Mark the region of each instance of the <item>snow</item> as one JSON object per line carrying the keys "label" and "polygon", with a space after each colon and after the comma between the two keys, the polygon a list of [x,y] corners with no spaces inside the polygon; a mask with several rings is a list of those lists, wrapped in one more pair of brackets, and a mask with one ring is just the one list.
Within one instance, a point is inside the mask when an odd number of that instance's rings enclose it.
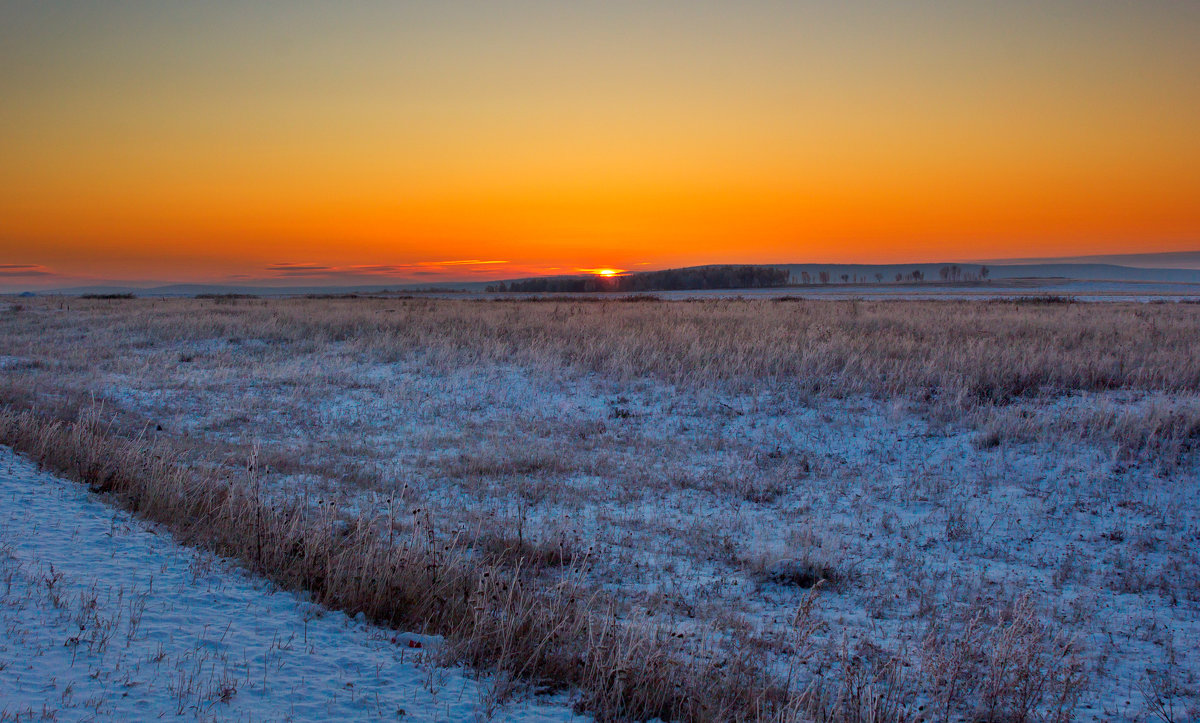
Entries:
{"label": "snow", "polygon": [[[914,689],[920,686],[921,642],[932,623],[956,629],[977,610],[995,611],[1028,591],[1045,621],[1080,645],[1090,679],[1076,717],[1081,720],[1151,720],[1145,688],[1152,672],[1172,671],[1179,710],[1200,711],[1200,459],[1193,435],[1179,451],[1128,452],[1118,428],[1179,409],[1195,420],[1200,398],[1195,392],[1107,391],[1020,399],[1004,406],[945,416],[906,397],[837,396],[789,383],[672,385],[652,377],[620,378],[546,362],[461,364],[429,352],[397,353],[357,339],[261,340],[217,326],[208,332],[122,326],[113,344],[60,371],[53,356],[0,357],[0,367],[28,388],[85,390],[107,410],[127,412],[190,452],[189,464],[237,467],[256,448],[265,464],[264,486],[280,494],[327,493],[344,511],[383,509],[393,497],[433,511],[442,534],[523,531],[525,540],[556,543],[588,556],[588,582],[613,593],[623,615],[660,624],[701,643],[741,630],[786,664],[788,625],[807,592],[770,573],[784,561],[826,562],[849,579],[819,592],[813,614],[827,627],[816,654],[835,660],[840,640],[865,651],[875,647],[904,656]],[[1107,293],[1103,285],[1075,282],[1061,291]]]}
{"label": "snow", "polygon": [[[800,554],[828,561],[853,577],[846,586],[820,595],[816,612],[829,626],[831,638],[916,652],[932,612],[956,621],[979,604],[996,607],[1029,589],[1050,618],[1086,650],[1091,682],[1077,713],[1080,719],[1134,719],[1143,713],[1145,672],[1177,659],[1183,680],[1180,696],[1196,706],[1195,676],[1200,670],[1200,597],[1197,593],[1200,470],[1193,455],[1176,467],[1121,458],[1109,441],[1070,431],[1089,414],[1129,414],[1196,400],[1122,391],[1013,403],[1005,413],[1052,426],[1054,433],[987,448],[974,425],[934,421],[900,403],[857,397],[826,399],[773,388],[744,392],[680,388],[647,379],[621,380],[499,365],[433,371],[422,362],[379,363],[333,343],[312,356],[260,361],[250,373],[226,376],[224,366],[189,365],[172,386],[131,376],[113,377],[104,396],[187,435],[233,444],[251,436],[265,448],[288,448],[289,458],[335,469],[334,460],[377,468],[380,494],[400,488],[436,509],[525,518],[528,529],[543,539],[563,538],[590,551],[593,578],[629,602],[631,616],[650,617],[690,636],[708,636],[705,621],[728,620],[772,636],[784,629],[805,591],[770,582],[769,566]],[[370,492],[332,477],[324,483],[345,495],[341,505],[371,506]],[[291,474],[273,479],[279,485],[313,484],[311,479]],[[515,460],[534,471],[508,474],[503,465]],[[290,389],[307,379],[306,398],[299,403]],[[235,398],[240,419],[222,423]],[[753,572],[760,559],[768,574]]]}
{"label": "snow", "polygon": [[83,487],[44,473],[5,447],[0,449],[0,721],[22,716],[60,720],[137,719],[184,716],[207,720],[268,720],[555,721],[583,720],[572,713],[564,696],[515,699],[504,706],[496,703],[501,681],[437,665],[437,638],[385,631],[282,592],[212,556],[183,546],[91,495]]}

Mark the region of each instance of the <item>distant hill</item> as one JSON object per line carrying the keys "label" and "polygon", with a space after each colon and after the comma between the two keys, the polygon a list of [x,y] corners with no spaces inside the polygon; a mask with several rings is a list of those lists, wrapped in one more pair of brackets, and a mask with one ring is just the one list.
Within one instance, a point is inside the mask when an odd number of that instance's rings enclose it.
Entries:
{"label": "distant hill", "polygon": [[847,264],[784,264],[776,266],[790,271],[794,280],[800,279],[805,272],[816,279],[822,271],[828,273],[833,282],[841,282],[843,275],[849,276],[849,281],[875,282],[877,274],[882,276],[884,282],[894,282],[897,273],[907,277],[914,271],[920,271],[925,281],[941,281],[941,268],[959,267],[962,280],[977,277],[983,267],[989,268],[988,278],[995,280],[1022,278],[1058,278],[1076,280],[1119,281],[1145,281],[1187,283],[1200,283],[1200,269],[1168,268],[1146,268],[1096,263],[979,264],[929,263],[912,264],[863,265]]}
{"label": "distant hill", "polygon": [[787,285],[790,276],[786,270],[770,266],[754,265],[715,265],[607,276],[590,275],[578,277],[537,278],[489,285],[486,290],[496,292],[541,293],[546,292],[636,292],[690,290],[720,290],[779,287]]}
{"label": "distant hill", "polygon": [[[988,269],[987,279],[1000,282],[1015,279],[1058,279],[1074,281],[1143,282],[1200,284],[1200,251],[1181,252],[1095,256],[1054,259],[1011,259],[992,262],[953,262],[897,264],[769,264],[741,265],[742,268],[779,269],[788,272],[791,283],[803,283],[806,273],[810,283],[821,284],[822,274],[828,278],[827,284],[854,283],[897,283],[897,274],[904,283],[912,283],[915,270],[925,283],[947,280],[963,282],[979,279],[984,266]],[[179,284],[151,285],[144,283],[116,281],[86,286],[41,290],[36,293],[73,295],[132,293],[139,296],[193,296],[205,294],[250,294],[264,296],[315,294],[372,294],[387,291],[404,293],[422,291],[449,292],[484,292],[488,286],[527,290],[574,287],[576,283],[547,284],[545,280],[578,280],[592,278],[587,276],[556,276],[552,277],[530,277],[484,282],[457,282],[415,283],[408,281],[367,285],[283,285],[278,281],[258,280],[244,284]],[[638,273],[635,277],[647,274],[701,274],[707,269],[734,268],[730,265],[707,265]],[[956,269],[958,275],[943,279],[942,269]]]}
{"label": "distant hill", "polygon": [[1200,251],[1096,255],[1088,255],[1072,257],[1034,258],[994,260],[980,260],[974,263],[1001,265],[1087,264],[1100,264],[1151,269],[1193,269],[1200,270]]}

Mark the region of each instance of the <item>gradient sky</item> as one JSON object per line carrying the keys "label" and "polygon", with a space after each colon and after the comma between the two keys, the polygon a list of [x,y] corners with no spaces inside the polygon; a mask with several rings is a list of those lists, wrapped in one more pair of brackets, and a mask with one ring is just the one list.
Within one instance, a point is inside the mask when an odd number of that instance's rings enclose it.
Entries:
{"label": "gradient sky", "polygon": [[161,279],[494,278],[602,267],[633,269],[717,262],[900,262],[1200,249],[1200,2],[1075,2],[931,2],[531,2],[66,2],[0,2],[0,283],[93,279]]}

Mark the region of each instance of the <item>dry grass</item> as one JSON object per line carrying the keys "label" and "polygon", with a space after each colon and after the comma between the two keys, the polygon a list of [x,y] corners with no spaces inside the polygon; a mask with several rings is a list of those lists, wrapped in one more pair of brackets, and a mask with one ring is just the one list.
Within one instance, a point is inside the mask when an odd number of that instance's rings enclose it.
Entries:
{"label": "dry grass", "polygon": [[[912,697],[900,673],[900,658],[871,647],[850,651],[844,642],[833,668],[800,685],[768,668],[768,658],[748,643],[685,648],[668,630],[620,620],[611,606],[568,574],[552,587],[539,587],[521,571],[527,558],[507,548],[505,559],[473,556],[467,547],[440,539],[426,510],[409,510],[404,517],[346,517],[336,506],[299,498],[264,498],[256,481],[256,459],[251,459],[242,478],[204,475],[176,466],[171,449],[120,435],[91,412],[72,422],[50,421],[32,412],[0,412],[0,441],[100,492],[139,515],[163,525],[183,541],[235,559],[287,589],[310,591],[318,603],[389,626],[446,636],[450,659],[541,687],[572,686],[582,694],[578,704],[601,720],[764,721],[882,721],[907,719]],[[974,706],[989,720],[1068,719],[1086,680],[1072,644],[1041,621],[1026,595],[993,622],[980,610],[957,638],[932,629],[926,640],[927,679],[921,687],[944,707],[938,719],[951,720]],[[814,594],[838,574],[820,574],[790,622],[789,665],[808,662],[812,635],[823,626],[813,618]]]}
{"label": "dry grass", "polygon": [[1181,399],[1168,396],[1159,397],[1151,396],[1131,404],[1074,407],[1069,405],[1052,414],[1033,414],[1027,409],[1004,407],[985,410],[980,417],[981,432],[976,444],[986,448],[1008,442],[1036,442],[1040,440],[1087,440],[1103,443],[1115,448],[1118,458],[1129,461],[1147,460],[1168,469],[1182,465],[1200,446],[1200,401],[1193,397]]}
{"label": "dry grass", "polygon": [[391,518],[346,517],[332,505],[312,504],[306,499],[264,499],[256,482],[256,461],[250,461],[245,479],[223,479],[191,473],[173,464],[170,450],[117,436],[92,414],[70,423],[48,421],[32,413],[0,413],[0,440],[45,465],[109,494],[136,514],[164,525],[184,541],[236,559],[285,588],[310,591],[318,603],[389,626],[446,636],[453,659],[542,686],[575,686],[583,695],[580,705],[602,720],[669,720],[714,721],[759,719],[786,710],[794,694],[778,683],[749,650],[730,657],[725,650],[685,650],[665,631],[622,623],[598,599],[567,578],[550,588],[532,586],[521,572],[522,558],[510,566],[489,565],[470,557],[465,548],[439,539],[432,520],[420,510],[411,510],[411,523]]}
{"label": "dry grass", "polygon": [[1162,305],[931,301],[813,301],[721,300],[661,303],[596,302],[552,299],[543,302],[411,299],[162,300],[99,301],[74,299],[67,301],[36,300],[37,309],[4,315],[1,328],[16,352],[80,332],[110,336],[113,350],[129,344],[218,339],[267,342],[266,354],[311,350],[333,343],[347,344],[380,360],[422,359],[444,367],[494,362],[561,366],[623,378],[650,376],[678,384],[795,385],[810,393],[905,395],[955,406],[1004,401],[1037,393],[1121,389],[1200,392],[1200,307],[1188,304]]}
{"label": "dry grass", "polygon": [[1087,682],[1081,651],[1070,638],[1056,632],[1042,621],[1028,594],[1019,596],[997,619],[989,619],[986,610],[974,611],[959,631],[951,633],[933,626],[924,639],[922,672],[933,681],[937,695],[932,704],[934,715],[942,720],[965,719],[1022,723],[1032,720],[1044,720],[1064,723],[1070,720]]}
{"label": "dry grass", "polygon": [[[1194,456],[1200,379],[1200,307],[1191,305],[953,302],[708,301],[636,303],[572,300],[534,302],[408,299],[38,300],[1,318],[0,399],[37,408],[40,416],[5,416],[5,435],[44,463],[119,494],[131,508],[290,587],[311,590],[320,602],[400,627],[445,635],[458,659],[537,685],[574,685],[600,719],[753,720],[889,720],[911,718],[920,702],[936,702],[939,718],[987,715],[996,720],[1070,716],[1083,683],[1069,659],[1082,654],[1027,605],[1005,610],[953,608],[995,582],[967,584],[926,561],[974,545],[993,557],[963,557],[964,564],[1027,563],[1004,547],[1025,538],[1020,515],[993,503],[988,467],[964,489],[951,462],[895,457],[885,424],[882,444],[835,449],[828,430],[776,439],[758,431],[811,403],[814,425],[830,406],[845,405],[845,415],[891,414],[906,439],[948,425],[975,427],[981,447],[1089,441],[1120,446],[1122,459],[1157,461],[1172,474]],[[817,627],[798,616],[792,631],[755,628],[727,610],[730,593],[757,605],[792,604],[810,585],[845,607],[866,599],[872,626],[902,617],[931,630],[920,651],[961,671],[949,677],[913,672],[914,652],[821,630],[821,655],[807,658]],[[556,417],[556,409],[500,409],[471,397],[510,370],[568,388],[599,378],[606,397],[597,410]],[[164,396],[125,405],[130,414],[110,430],[88,420],[56,428],[45,419],[68,418],[113,387]],[[1099,509],[1107,500],[1024,482],[1044,518],[1072,526],[1070,508]],[[1077,394],[1114,390],[1143,403],[1079,411],[1070,406]],[[281,475],[325,479],[321,505],[274,484]],[[703,574],[742,575],[766,590],[706,593]],[[1169,549],[1151,535],[1132,530],[1117,570],[1138,567],[1131,553]],[[1063,555],[1054,586],[1086,583],[1091,560]],[[648,589],[644,551],[689,592]],[[861,520],[848,558],[846,540],[818,519],[831,511]],[[646,397],[687,392],[687,414],[654,413]],[[1195,567],[1184,554],[1167,590],[1185,599]],[[339,483],[398,503],[378,505],[336,496]],[[557,526],[561,515],[591,512],[596,528]],[[658,604],[682,611],[683,626],[648,617]],[[260,444],[260,471],[228,472]],[[337,412],[342,404],[368,415],[390,410],[399,413],[377,423]],[[562,402],[539,389],[498,399]],[[878,556],[868,579],[857,577],[864,550]],[[864,451],[886,460],[886,475],[855,457]],[[670,514],[659,520],[628,511],[652,504]],[[763,413],[754,406],[773,395],[788,402]],[[586,529],[601,529],[607,540],[579,539]],[[780,667],[813,662],[794,678]],[[704,432],[671,436],[684,422]],[[882,402],[863,411],[863,396]]]}

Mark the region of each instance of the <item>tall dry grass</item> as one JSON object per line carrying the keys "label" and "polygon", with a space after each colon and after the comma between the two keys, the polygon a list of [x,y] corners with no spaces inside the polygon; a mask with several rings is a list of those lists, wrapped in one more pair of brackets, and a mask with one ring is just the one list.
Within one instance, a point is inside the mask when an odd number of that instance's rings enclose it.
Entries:
{"label": "tall dry grass", "polygon": [[264,497],[256,482],[256,462],[252,459],[242,479],[201,474],[176,465],[170,448],[117,434],[93,412],[73,421],[53,421],[32,412],[0,411],[0,441],[114,499],[141,517],[162,524],[183,541],[235,559],[284,588],[311,592],[316,602],[387,626],[445,636],[451,659],[542,687],[570,686],[581,693],[579,705],[601,720],[735,721],[775,718],[794,708],[797,693],[776,679],[753,650],[686,649],[665,630],[622,622],[596,595],[573,583],[570,574],[551,587],[538,587],[521,574],[521,560],[510,566],[491,565],[472,557],[468,548],[434,534],[434,522],[415,510],[410,521],[390,516],[349,517],[337,507],[300,498]]}
{"label": "tall dry grass", "polygon": [[260,340],[292,352],[339,343],[383,361],[418,359],[447,367],[489,362],[561,366],[623,378],[649,376],[684,385],[721,384],[743,389],[778,384],[809,393],[904,395],[954,406],[1003,401],[1030,394],[1123,389],[1200,392],[1200,304],[1095,304],[957,301],[718,300],[634,303],[617,300],[550,299],[541,301],[418,299],[121,300],[38,300],[27,310],[0,315],[0,328],[14,350],[86,335],[90,350],[217,339]]}
{"label": "tall dry grass", "polygon": [[[1013,658],[1024,673],[989,678],[986,649],[1014,628],[1033,641],[1057,640],[1043,629],[983,618],[967,637],[929,640],[937,656],[958,655],[968,673],[945,680],[904,678],[897,658],[872,660],[847,649],[831,674],[793,687],[751,642],[724,639],[691,648],[661,629],[624,622],[595,591],[573,579],[568,552],[527,549],[522,538],[485,541],[441,535],[435,518],[347,517],[335,506],[277,494],[265,497],[249,470],[236,475],[179,466],[178,460],[205,457],[198,434],[176,448],[138,438],[139,419],[113,429],[74,414],[100,370],[139,375],[147,364],[164,364],[163,381],[193,358],[222,354],[223,371],[251,358],[303,364],[304,355],[339,351],[369,362],[413,361],[430,372],[496,363],[625,379],[652,377],[683,386],[741,391],[767,389],[791,395],[873,395],[921,401],[951,416],[1028,396],[1114,389],[1200,393],[1200,307],[1190,305],[1084,304],[985,302],[862,302],[727,300],[695,302],[549,300],[536,302],[409,299],[158,300],[37,300],[18,311],[0,313],[0,371],[0,397],[39,407],[41,415],[6,413],[0,422],[2,438],[49,466],[117,495],[130,509],[166,525],[183,539],[241,560],[288,588],[310,590],[320,602],[391,625],[445,635],[457,659],[535,684],[575,686],[600,719],[743,720],[888,720],[905,718],[914,695],[951,702],[946,715],[1016,706],[1032,717],[1027,695],[1007,692],[1003,681],[1032,681],[1043,657]],[[1098,418],[1094,425],[1133,448],[1173,454],[1189,453],[1198,437],[1194,404],[1182,403],[1163,412]],[[1062,706],[1068,718],[1080,685],[1072,676],[1059,676],[1039,704]],[[1033,429],[1022,416],[985,416],[1000,439]],[[536,577],[529,567],[566,564],[562,575]]]}
{"label": "tall dry grass", "polygon": [[1075,645],[1041,620],[1027,595],[1019,598],[1011,610],[990,621],[982,608],[957,638],[933,628],[926,639],[928,674],[924,680],[905,681],[902,658],[870,646],[851,651],[844,642],[830,669],[803,680],[795,671],[810,662],[813,635],[825,626],[813,616],[816,588],[805,597],[790,622],[788,671],[780,671],[752,638],[741,641],[714,636],[700,646],[685,644],[667,629],[622,620],[601,595],[579,583],[569,572],[548,588],[522,573],[523,558],[497,565],[472,553],[471,548],[436,533],[435,524],[421,509],[352,517],[337,506],[301,496],[264,496],[257,482],[257,460],[252,457],[242,475],[210,474],[180,466],[172,447],[102,421],[93,407],[72,420],[53,419],[33,411],[0,410],[0,442],[112,499],[143,518],[161,524],[182,541],[234,559],[286,589],[310,592],[317,603],[394,628],[445,636],[448,658],[540,689],[570,687],[578,693],[577,705],[602,721],[854,721],[873,722],[910,720],[918,699],[932,700],[945,708],[935,719],[952,720],[983,714],[994,720],[1069,720],[1086,682]]}

